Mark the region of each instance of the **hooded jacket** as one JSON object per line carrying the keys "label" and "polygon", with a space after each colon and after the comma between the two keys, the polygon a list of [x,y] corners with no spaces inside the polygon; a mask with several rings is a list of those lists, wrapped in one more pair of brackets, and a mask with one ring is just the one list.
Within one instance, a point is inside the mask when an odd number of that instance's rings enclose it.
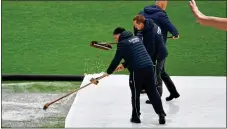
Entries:
{"label": "hooded jacket", "polygon": [[135,36],[133,36],[133,33],[128,31],[125,31],[121,33],[119,39],[116,52],[114,57],[112,61],[107,70],[107,73],[111,75],[123,58],[125,61],[123,64],[125,68],[128,68],[129,72],[131,72],[142,68],[151,67],[152,69],[153,64],[151,59],[144,45],[143,44],[142,40]]}
{"label": "hooded jacket", "polygon": [[154,20],[146,20],[145,22],[143,32],[142,30],[143,42],[144,44],[146,49],[151,57],[153,61],[153,63],[156,59],[161,60],[165,59],[167,57],[168,53],[161,33],[161,29],[152,21]]}
{"label": "hooded jacket", "polygon": [[[147,6],[143,8],[145,9],[138,14],[144,15],[143,16],[147,19],[152,19],[155,23],[156,24],[161,28],[163,37],[164,38],[164,42],[166,43],[167,37],[168,32],[169,32],[174,36],[178,36],[179,34],[176,28],[171,22],[168,17],[167,13],[158,6],[156,5],[150,5],[152,6]],[[134,27],[134,34],[137,35],[137,31]]]}

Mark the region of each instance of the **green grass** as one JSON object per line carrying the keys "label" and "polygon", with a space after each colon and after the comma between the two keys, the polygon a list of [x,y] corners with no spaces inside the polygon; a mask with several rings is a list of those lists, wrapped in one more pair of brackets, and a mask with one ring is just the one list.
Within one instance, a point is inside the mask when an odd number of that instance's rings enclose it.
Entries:
{"label": "green grass", "polygon": [[[113,41],[112,34],[113,29],[118,26],[122,26],[132,31],[132,18],[145,6],[154,3],[149,1],[102,1],[76,1],[72,2],[54,1],[28,1],[24,2],[8,1],[2,1],[2,74],[11,74],[15,73],[20,74],[79,74],[101,72],[106,70],[116,51],[104,51],[89,47],[90,40]],[[188,1],[169,1],[167,11],[171,20],[180,31],[180,40],[168,40],[168,46],[169,56],[167,60],[167,70],[170,75],[180,76],[181,75],[203,75],[224,76],[226,73],[226,41],[225,32],[208,27],[204,27],[195,23],[195,19],[192,15],[188,5]],[[198,1],[197,3],[203,13],[216,16],[225,17],[226,1]],[[128,73],[126,71],[120,73]]]}
{"label": "green grass", "polygon": [[[21,93],[25,92],[36,93],[67,93],[71,91],[79,88],[81,82],[75,82],[70,85],[66,86],[68,85],[61,86],[61,83],[63,84],[63,83],[64,82],[58,83],[58,86],[51,84],[46,83],[44,86],[44,83],[40,84],[41,83],[37,83],[30,85],[29,84],[21,86],[14,84],[16,85],[10,85],[4,86],[4,89],[8,89],[15,93]],[[7,84],[6,82],[5,84]]]}
{"label": "green grass", "polygon": [[49,117],[46,119],[50,119],[55,122],[50,124],[44,125],[43,125],[40,127],[38,128],[65,128],[65,118],[67,117]]}
{"label": "green grass", "polygon": [[[24,82],[10,81],[12,82],[5,81],[7,82],[2,82],[2,89],[3,93],[7,94],[8,90],[9,91],[16,94],[19,93],[52,93],[50,94],[57,93],[63,93],[65,94],[77,89],[78,89],[81,83],[82,82]],[[64,128],[66,115],[55,115],[53,116],[46,117],[41,121],[40,122],[38,128]],[[0,127],[5,128],[10,128],[12,127],[2,126]],[[67,114],[68,111],[65,110],[63,111]],[[69,110],[70,106],[69,108],[67,103],[67,107]],[[26,123],[29,121],[24,121]],[[18,122],[22,122],[23,121],[18,121]],[[66,109],[66,105],[64,105],[65,107]],[[12,123],[15,122],[14,120]],[[8,122],[4,123],[5,124]]]}

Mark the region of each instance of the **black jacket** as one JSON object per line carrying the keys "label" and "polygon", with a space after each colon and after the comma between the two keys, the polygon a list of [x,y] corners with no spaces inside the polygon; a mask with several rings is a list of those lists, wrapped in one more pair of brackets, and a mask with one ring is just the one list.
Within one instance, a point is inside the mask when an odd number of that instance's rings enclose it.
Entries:
{"label": "black jacket", "polygon": [[128,31],[125,31],[120,35],[119,39],[119,43],[118,43],[116,52],[115,56],[106,72],[111,75],[123,58],[125,61],[123,64],[125,68],[128,68],[129,72],[130,72],[143,68],[147,67],[151,67],[152,69],[153,64],[151,59],[143,44],[143,42],[138,37],[134,36],[133,37],[133,33]]}
{"label": "black jacket", "polygon": [[161,60],[167,57],[168,55],[167,49],[165,44],[161,33],[161,29],[152,21],[154,20],[146,20],[145,23],[144,30],[142,32],[143,42],[147,50],[153,61],[155,61],[157,59]]}
{"label": "black jacket", "polygon": [[[152,19],[155,23],[156,24],[161,28],[164,40],[165,44],[166,43],[167,37],[168,32],[169,32],[174,36],[175,36],[179,35],[178,31],[174,25],[173,25],[169,19],[169,18],[166,12],[159,7],[160,6],[154,5],[150,5],[152,6],[148,6],[144,7],[144,11],[143,9],[139,14],[143,15],[146,19]],[[136,34],[136,30],[135,28],[135,32]]]}

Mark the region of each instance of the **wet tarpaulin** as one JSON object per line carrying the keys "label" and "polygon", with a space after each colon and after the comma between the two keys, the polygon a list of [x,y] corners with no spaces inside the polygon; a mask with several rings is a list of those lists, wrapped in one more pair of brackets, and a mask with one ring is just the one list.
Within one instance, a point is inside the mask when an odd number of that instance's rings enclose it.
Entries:
{"label": "wet tarpaulin", "polygon": [[[97,86],[94,85],[80,91],[77,95],[72,105],[66,118],[65,125],[66,128],[89,127],[125,127],[129,128],[134,127],[200,127],[226,127],[226,77],[204,77],[200,76],[192,77],[194,76],[172,77],[172,78],[178,90],[181,95],[179,98],[169,102],[165,102],[165,97],[170,96],[164,84],[163,89],[164,91],[162,99],[163,105],[167,115],[166,118],[166,125],[158,125],[158,117],[155,113],[152,106],[153,105],[145,104],[145,102],[148,98],[146,94],[142,94],[140,99],[141,107],[141,119],[142,123],[138,124],[130,123],[131,109],[131,94],[127,75],[112,75],[101,80]],[[86,75],[81,85],[82,86],[89,82],[90,78],[99,76],[101,74],[97,74],[93,75]]]}

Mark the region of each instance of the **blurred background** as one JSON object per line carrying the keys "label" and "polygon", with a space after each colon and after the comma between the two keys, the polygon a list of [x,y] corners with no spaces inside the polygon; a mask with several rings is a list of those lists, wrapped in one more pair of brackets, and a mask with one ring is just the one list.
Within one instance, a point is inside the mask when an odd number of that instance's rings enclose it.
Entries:
{"label": "blurred background", "polygon": [[[119,26],[124,27],[129,30],[133,31],[132,22],[132,18],[142,10],[144,6],[154,4],[154,1],[10,1],[4,0],[2,3],[2,74],[67,74],[80,75],[105,72],[115,53],[116,45],[112,51],[105,51],[90,47],[90,41],[94,40],[110,42],[113,42],[112,31]],[[166,10],[171,21],[177,28],[180,34],[180,40],[173,40],[169,39],[167,43],[169,54],[166,65],[168,73],[172,76],[225,76],[226,72],[226,32],[196,24],[195,20],[188,5],[188,1],[169,1]],[[80,82],[22,82],[2,82],[2,127],[64,127],[64,120],[70,107],[70,103],[73,98],[72,95],[67,102],[59,102],[57,106],[52,110],[48,112],[41,111],[44,103],[80,86]],[[197,5],[204,14],[222,17],[226,17],[226,1],[197,1]],[[128,74],[127,70],[117,74]]]}

